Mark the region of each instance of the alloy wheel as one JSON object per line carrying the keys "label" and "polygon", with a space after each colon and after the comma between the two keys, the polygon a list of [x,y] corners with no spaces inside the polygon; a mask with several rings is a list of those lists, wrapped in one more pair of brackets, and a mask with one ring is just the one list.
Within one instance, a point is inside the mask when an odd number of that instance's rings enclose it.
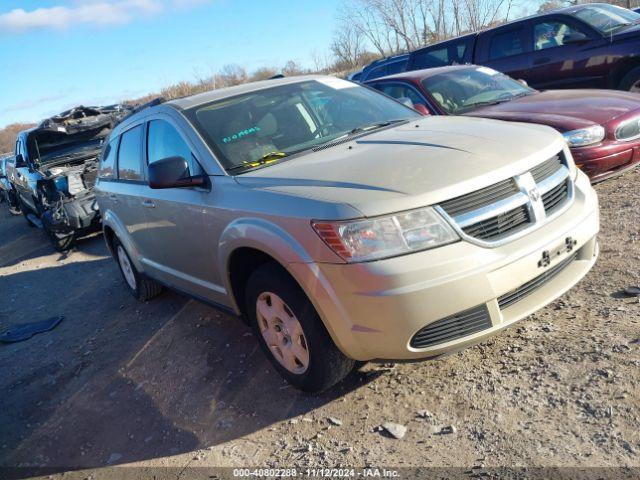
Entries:
{"label": "alloy wheel", "polygon": [[134,272],[129,259],[126,253],[121,245],[118,245],[117,250],[118,261],[124,277],[127,283],[132,290],[136,290],[137,286]]}

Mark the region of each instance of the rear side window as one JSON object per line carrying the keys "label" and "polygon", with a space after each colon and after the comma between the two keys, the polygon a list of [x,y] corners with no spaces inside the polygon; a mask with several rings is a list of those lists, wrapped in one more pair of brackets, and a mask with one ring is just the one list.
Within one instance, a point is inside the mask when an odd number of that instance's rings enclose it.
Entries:
{"label": "rear side window", "polygon": [[399,73],[403,72],[406,68],[407,60],[403,60],[401,61],[393,62],[387,65],[387,75],[390,75]]}
{"label": "rear side window", "polygon": [[122,134],[118,154],[118,178],[122,180],[143,180],[142,169],[141,153],[142,133],[142,126],[139,125]]}
{"label": "rear side window", "polygon": [[366,75],[366,80],[370,80],[382,77],[387,75],[387,65],[383,65],[373,69],[367,74]]}
{"label": "rear side window", "polygon": [[524,52],[523,32],[520,28],[516,30],[511,30],[495,34],[490,42],[489,60],[493,60],[520,54]]}
{"label": "rear side window", "polygon": [[411,87],[403,84],[393,83],[395,84],[382,84],[376,85],[376,88],[386,94],[404,103],[409,99],[412,105],[421,104],[426,106],[423,98]]}
{"label": "rear side window", "polygon": [[439,67],[449,65],[448,47],[425,51],[417,53],[414,62],[413,68],[420,69]]}
{"label": "rear side window", "polygon": [[191,175],[197,175],[202,174],[202,170],[196,161],[189,146],[176,129],[169,123],[163,120],[153,120],[149,122],[147,154],[149,164],[170,157],[178,156],[184,158],[189,163]]}
{"label": "rear side window", "polygon": [[111,179],[115,178],[115,165],[117,149],[117,139],[114,139],[109,142],[105,148],[100,165],[98,176],[103,179]]}

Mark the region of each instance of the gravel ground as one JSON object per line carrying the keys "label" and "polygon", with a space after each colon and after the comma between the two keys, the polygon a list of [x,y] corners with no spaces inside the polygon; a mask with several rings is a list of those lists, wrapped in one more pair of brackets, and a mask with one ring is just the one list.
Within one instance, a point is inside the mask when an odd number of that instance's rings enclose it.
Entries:
{"label": "gravel ground", "polygon": [[[18,344],[0,345],[0,466],[48,467],[57,479],[65,470],[92,469],[92,475],[114,471],[113,466],[162,467],[168,478],[187,478],[196,466],[456,467],[474,477],[494,467],[640,467],[640,302],[621,293],[625,287],[640,284],[640,210],[637,206],[640,170],[597,186],[601,204],[601,256],[595,267],[579,285],[549,306],[487,342],[439,360],[399,364],[367,364],[339,386],[319,396],[308,396],[286,386],[264,358],[251,331],[240,322],[204,304],[170,292],[146,304],[137,303],[127,292],[100,236],[84,239],[70,255],[53,254],[42,232],[28,227],[22,217],[10,217],[3,207],[0,219],[0,328],[62,314],[66,319],[52,331]],[[26,470],[16,470],[12,476],[27,476]]]}

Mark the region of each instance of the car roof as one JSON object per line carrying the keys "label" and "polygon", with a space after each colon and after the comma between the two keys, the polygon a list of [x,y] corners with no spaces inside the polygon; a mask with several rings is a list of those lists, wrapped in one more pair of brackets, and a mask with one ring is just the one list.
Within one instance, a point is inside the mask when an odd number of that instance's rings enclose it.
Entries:
{"label": "car roof", "polygon": [[362,72],[365,73],[369,71],[375,67],[388,63],[392,63],[405,60],[409,58],[410,53],[405,53],[396,55],[382,58],[375,60],[369,64],[362,68]]}
{"label": "car roof", "polygon": [[479,66],[471,64],[467,64],[463,65],[451,65],[447,66],[430,68],[426,69],[409,71],[399,73],[370,80],[364,83],[366,84],[378,81],[394,80],[392,79],[419,81],[443,73],[451,71],[468,69],[473,68],[478,68]]}
{"label": "car roof", "polygon": [[557,14],[571,14],[590,7],[603,6],[601,5],[611,6],[611,4],[601,3],[583,3],[585,4],[580,4],[534,14],[524,17],[515,19],[501,24],[485,28],[475,32],[467,33],[438,42],[427,45],[411,52],[411,55],[441,45],[454,41],[458,41],[470,37],[477,36],[478,34],[507,26],[521,22]]}
{"label": "car roof", "polygon": [[258,81],[235,86],[222,88],[169,101],[164,104],[171,105],[179,109],[187,109],[214,101],[242,94],[249,93],[283,85],[299,83],[306,81],[328,78],[337,78],[324,75],[305,75]]}

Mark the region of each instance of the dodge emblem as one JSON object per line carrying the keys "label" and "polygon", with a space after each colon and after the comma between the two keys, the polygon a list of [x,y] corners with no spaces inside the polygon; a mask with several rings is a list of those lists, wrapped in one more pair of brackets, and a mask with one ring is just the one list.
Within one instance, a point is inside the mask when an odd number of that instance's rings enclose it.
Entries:
{"label": "dodge emblem", "polygon": [[540,200],[540,193],[538,189],[536,188],[532,188],[528,193],[531,200],[531,201],[536,202],[539,200]]}

